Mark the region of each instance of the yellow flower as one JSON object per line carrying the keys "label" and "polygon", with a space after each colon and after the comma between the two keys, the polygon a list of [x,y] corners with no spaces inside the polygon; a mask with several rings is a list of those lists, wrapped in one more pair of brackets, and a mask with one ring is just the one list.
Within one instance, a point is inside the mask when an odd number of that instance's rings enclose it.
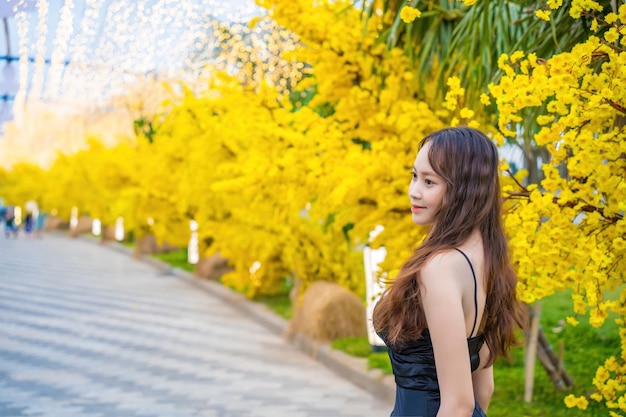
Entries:
{"label": "yellow flower", "polygon": [[452,90],[460,88],[461,82],[460,78],[455,76],[451,76],[453,77],[449,77],[447,81],[447,84]]}
{"label": "yellow flower", "polygon": [[582,295],[578,294],[573,294],[572,296],[573,306],[574,312],[578,314],[585,314],[586,312],[586,304]]}
{"label": "yellow flower", "polygon": [[510,61],[513,63],[515,63],[519,60],[524,57],[524,52],[519,50],[518,50],[513,53],[512,53],[510,57]]}
{"label": "yellow flower", "polygon": [[610,13],[606,15],[604,19],[608,24],[613,24],[618,18],[617,14],[613,13]]}
{"label": "yellow flower", "polygon": [[567,396],[566,396],[564,400],[565,403],[568,408],[571,408],[576,407],[583,410],[587,408],[588,404],[588,400],[583,396],[577,397],[572,394],[571,394]]}
{"label": "yellow flower", "polygon": [[597,19],[593,19],[591,24],[590,28],[593,32],[597,32],[598,28],[598,24],[599,26]]}
{"label": "yellow flower", "polygon": [[449,111],[444,109],[439,110],[435,111],[436,116],[442,119],[444,119],[448,118],[449,114]]}
{"label": "yellow flower", "polygon": [[465,107],[461,109],[460,114],[461,118],[469,119],[473,117],[474,115],[474,111]]}
{"label": "yellow flower", "polygon": [[607,42],[612,43],[618,40],[619,36],[619,35],[616,28],[612,27],[614,28],[610,28],[605,34],[604,37]]}
{"label": "yellow flower", "polygon": [[572,393],[564,398],[565,405],[569,408],[572,408],[576,406],[576,398]]}
{"label": "yellow flower", "polygon": [[503,70],[508,66],[509,57],[508,54],[502,54],[498,59],[497,64],[498,62],[498,67]]}
{"label": "yellow flower", "polygon": [[535,14],[539,19],[547,21],[550,21],[550,17],[551,11],[549,10],[537,10]]}
{"label": "yellow flower", "polygon": [[548,0],[547,3],[551,10],[552,9],[558,9],[562,4],[562,0]]}
{"label": "yellow flower", "polygon": [[602,11],[602,6],[597,2],[593,0],[574,0],[571,2],[570,15],[573,18],[580,18],[583,11],[588,10],[593,10]]}
{"label": "yellow flower", "polygon": [[259,16],[255,16],[249,21],[248,25],[250,29],[254,29],[257,25],[260,19]]}
{"label": "yellow flower", "polygon": [[421,16],[421,11],[413,7],[409,6],[404,6],[401,11],[400,14],[400,18],[406,23],[410,23]]}
{"label": "yellow flower", "polygon": [[596,401],[599,402],[603,400],[603,396],[599,393],[597,392],[595,392],[591,394],[590,397],[591,398]]}
{"label": "yellow flower", "polygon": [[589,319],[589,323],[594,327],[597,328],[604,324],[605,318],[602,314],[597,314],[595,310],[591,310]]}
{"label": "yellow flower", "polygon": [[554,122],[555,118],[553,115],[539,115],[536,120],[538,124],[543,126],[544,125]]}
{"label": "yellow flower", "polygon": [[603,382],[609,379],[610,378],[610,374],[606,368],[602,366],[601,366],[596,370],[596,374],[595,378],[599,381],[597,382]]}
{"label": "yellow flower", "polygon": [[566,322],[571,325],[573,326],[577,326],[579,323],[579,322],[576,318],[569,316],[567,317],[566,318]]}
{"label": "yellow flower", "polygon": [[464,5],[469,7],[470,6],[474,5],[476,2],[476,0],[463,0]]}
{"label": "yellow flower", "polygon": [[579,409],[583,410],[587,409],[588,405],[589,404],[587,399],[583,396],[581,396],[576,399],[576,405]]}
{"label": "yellow flower", "polygon": [[611,357],[605,361],[605,369],[610,372],[613,372],[617,371],[618,367],[619,366],[615,357]]}
{"label": "yellow flower", "polygon": [[443,106],[447,109],[451,111],[453,111],[456,109],[457,105],[457,103],[453,96],[452,98],[448,92],[446,99],[443,104]]}

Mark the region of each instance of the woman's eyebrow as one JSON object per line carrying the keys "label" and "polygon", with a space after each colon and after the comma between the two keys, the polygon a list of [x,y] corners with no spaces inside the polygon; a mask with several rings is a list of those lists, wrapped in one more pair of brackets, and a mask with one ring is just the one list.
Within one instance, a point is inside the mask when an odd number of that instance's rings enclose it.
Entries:
{"label": "woman's eyebrow", "polygon": [[435,172],[431,171],[427,171],[421,170],[423,171],[418,171],[414,165],[413,167],[413,171],[422,175],[429,176],[437,176],[437,174]]}

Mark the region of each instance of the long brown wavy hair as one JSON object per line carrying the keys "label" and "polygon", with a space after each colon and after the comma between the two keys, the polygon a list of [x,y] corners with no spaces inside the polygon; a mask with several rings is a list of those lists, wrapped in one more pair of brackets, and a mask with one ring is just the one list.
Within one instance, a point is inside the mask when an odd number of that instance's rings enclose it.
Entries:
{"label": "long brown wavy hair", "polygon": [[430,142],[428,157],[433,170],[446,181],[446,188],[442,204],[424,241],[404,264],[395,280],[390,284],[377,304],[373,316],[373,324],[377,332],[384,334],[387,342],[397,346],[418,339],[427,325],[420,297],[418,281],[421,267],[433,256],[440,252],[458,247],[466,241],[475,230],[479,230],[483,242],[484,254],[484,269],[486,280],[486,303],[480,328],[491,353],[487,363],[492,364],[498,356],[508,357],[508,349],[517,342],[515,331],[516,327],[526,327],[527,309],[516,297],[516,276],[510,261],[507,240],[503,229],[498,155],[496,146],[480,131],[465,127],[441,129],[425,137],[419,144],[419,149]]}

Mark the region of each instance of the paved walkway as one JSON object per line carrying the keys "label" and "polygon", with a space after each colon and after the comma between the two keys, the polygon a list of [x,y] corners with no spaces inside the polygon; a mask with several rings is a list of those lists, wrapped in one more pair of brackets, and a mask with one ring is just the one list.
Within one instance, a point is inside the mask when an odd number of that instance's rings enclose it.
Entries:
{"label": "paved walkway", "polygon": [[91,417],[238,417],[242,416],[301,417],[380,416],[389,415],[389,408],[366,392],[344,380],[251,320],[228,304],[171,275],[163,275],[152,267],[124,254],[85,240],[73,240],[61,236],[47,235],[42,239],[0,239],[0,416]]}

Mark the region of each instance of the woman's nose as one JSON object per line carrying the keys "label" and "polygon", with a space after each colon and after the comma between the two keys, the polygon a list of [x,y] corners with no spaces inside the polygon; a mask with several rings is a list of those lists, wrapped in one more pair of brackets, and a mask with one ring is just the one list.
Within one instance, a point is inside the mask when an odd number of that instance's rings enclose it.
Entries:
{"label": "woman's nose", "polygon": [[413,199],[417,199],[417,198],[421,197],[421,192],[420,190],[417,182],[414,181],[410,184],[408,192],[410,198]]}

